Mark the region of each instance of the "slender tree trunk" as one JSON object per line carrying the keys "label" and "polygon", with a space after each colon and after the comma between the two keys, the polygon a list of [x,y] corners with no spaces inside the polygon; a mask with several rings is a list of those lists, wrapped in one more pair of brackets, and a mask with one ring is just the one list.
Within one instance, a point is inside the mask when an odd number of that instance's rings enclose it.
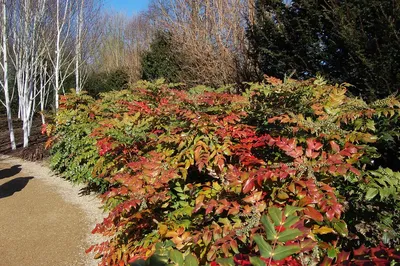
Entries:
{"label": "slender tree trunk", "polygon": [[39,93],[40,107],[40,112],[42,121],[42,125],[44,125],[46,123],[44,114],[45,108],[45,103],[46,89],[46,85],[47,81],[46,80],[47,76],[46,69],[47,65],[45,62],[44,66],[42,61],[41,60],[40,65],[39,79],[40,87]]}
{"label": "slender tree trunk", "polygon": [[60,30],[57,34],[56,53],[56,62],[54,72],[55,70],[55,105],[57,111],[59,107],[59,98],[60,80],[60,39]]}
{"label": "slender tree trunk", "polygon": [[60,21],[60,0],[57,0],[57,8],[56,12],[57,12],[56,16],[57,16],[56,22],[57,26],[57,31],[56,48],[56,52],[55,50],[56,55],[55,70],[54,68],[55,74],[55,106],[57,111],[59,107],[59,100],[60,80],[60,74],[61,48],[61,33],[64,20],[61,24]]}
{"label": "slender tree trunk", "polygon": [[81,87],[82,85],[80,73],[81,56],[82,52],[82,39],[83,19],[83,11],[85,0],[80,0],[79,14],[78,16],[77,31],[76,52],[76,64],[75,68],[76,84],[76,93],[79,94],[82,89]]}
{"label": "slender tree trunk", "polygon": [[5,103],[7,118],[9,132],[11,148],[12,150],[16,150],[16,146],[13,126],[12,119],[11,101],[9,93],[9,89],[8,82],[9,84],[8,75],[8,52],[7,47],[8,43],[7,32],[7,15],[6,11],[7,9],[6,4],[6,0],[2,0],[3,21],[2,30],[2,39],[3,67],[3,86],[5,98]]}

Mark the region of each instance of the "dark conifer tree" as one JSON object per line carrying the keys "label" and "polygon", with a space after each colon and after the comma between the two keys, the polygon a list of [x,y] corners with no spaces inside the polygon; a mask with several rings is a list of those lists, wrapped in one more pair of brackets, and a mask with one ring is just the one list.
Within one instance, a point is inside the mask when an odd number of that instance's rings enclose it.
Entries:
{"label": "dark conifer tree", "polygon": [[400,89],[400,0],[293,0],[288,5],[279,0],[257,0],[256,24],[249,28],[248,34],[251,45],[251,53],[258,62],[261,73],[273,76],[282,77],[293,72],[296,78],[305,78],[312,77],[320,73],[335,83],[347,82],[355,86],[350,89],[355,94],[370,99],[380,98],[395,92]]}

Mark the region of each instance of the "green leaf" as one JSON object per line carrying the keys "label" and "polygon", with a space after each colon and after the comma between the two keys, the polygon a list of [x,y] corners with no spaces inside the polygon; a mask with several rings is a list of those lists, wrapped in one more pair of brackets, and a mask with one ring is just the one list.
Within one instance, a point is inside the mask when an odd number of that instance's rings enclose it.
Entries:
{"label": "green leaf", "polygon": [[250,257],[250,261],[253,266],[266,266],[266,263],[258,257]]}
{"label": "green leaf", "polygon": [[348,235],[348,230],[347,225],[344,221],[340,221],[336,223],[335,222],[334,227],[335,231],[339,234],[344,237]]}
{"label": "green leaf", "polygon": [[177,250],[173,249],[174,250],[170,250],[169,255],[169,257],[172,261],[180,266],[183,265],[184,260],[183,255],[182,253]]}
{"label": "green leaf", "polygon": [[189,255],[185,257],[185,262],[184,266],[197,266],[199,265],[197,259],[194,255],[190,254]]}
{"label": "green leaf", "polygon": [[268,217],[264,215],[261,218],[261,222],[263,225],[265,229],[267,238],[268,240],[272,240],[276,239],[277,235],[276,231],[272,223]]}
{"label": "green leaf", "polygon": [[183,193],[183,191],[181,187],[177,186],[173,188],[174,190],[178,192]]}
{"label": "green leaf", "polygon": [[276,226],[280,225],[282,221],[282,212],[279,208],[275,207],[271,207],[270,209],[269,207],[269,214],[271,218],[275,225]]}
{"label": "green leaf", "polygon": [[157,255],[159,254],[153,254],[148,260],[148,264],[153,266],[165,266],[167,264],[168,260],[168,258],[163,256]]}
{"label": "green leaf", "polygon": [[299,246],[300,245],[290,245],[286,246],[278,246],[273,253],[273,256],[272,256],[274,260],[281,260],[291,255],[300,251],[301,250]]}
{"label": "green leaf", "polygon": [[264,239],[261,235],[256,234],[253,238],[255,242],[256,242],[262,256],[263,257],[268,258],[270,257],[272,252],[272,248]]}
{"label": "green leaf", "polygon": [[295,239],[303,233],[300,230],[296,229],[287,229],[281,233],[279,233],[278,237],[278,241],[285,242],[290,241]]}
{"label": "green leaf", "polygon": [[335,248],[331,247],[332,248],[329,248],[327,253],[328,257],[333,259],[336,258],[337,254],[337,252]]}
{"label": "green leaf", "polygon": [[290,205],[287,205],[284,209],[284,215],[287,217],[293,214],[297,211],[299,211],[303,209],[304,208],[299,207],[295,207]]}
{"label": "green leaf", "polygon": [[379,190],[375,188],[369,188],[367,192],[365,198],[367,199],[365,200],[370,200],[374,198],[379,192]]}
{"label": "green leaf", "polygon": [[216,259],[216,262],[221,266],[233,266],[235,265],[233,257],[229,258],[220,258]]}
{"label": "green leaf", "polygon": [[142,259],[138,260],[136,260],[136,261],[130,264],[130,266],[144,266],[146,265],[146,261]]}
{"label": "green leaf", "polygon": [[285,220],[284,225],[285,228],[289,228],[298,221],[301,219],[297,216],[290,216]]}

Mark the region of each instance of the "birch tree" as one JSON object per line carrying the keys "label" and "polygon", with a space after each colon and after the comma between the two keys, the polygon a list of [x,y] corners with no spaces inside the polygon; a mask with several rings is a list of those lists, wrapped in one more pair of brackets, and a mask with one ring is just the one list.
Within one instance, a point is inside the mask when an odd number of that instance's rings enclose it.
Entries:
{"label": "birch tree", "polygon": [[2,56],[1,67],[3,71],[3,78],[0,83],[4,93],[4,100],[3,105],[5,106],[6,110],[7,119],[10,138],[11,149],[15,151],[16,147],[14,132],[12,117],[11,105],[10,90],[9,86],[8,65],[8,28],[7,5],[7,0],[1,0],[2,16],[1,31],[1,46],[2,44],[1,50]]}
{"label": "birch tree", "polygon": [[11,42],[13,51],[11,59],[15,68],[16,76],[16,83],[18,92],[20,116],[22,120],[23,136],[23,147],[27,147],[29,143],[29,139],[32,123],[33,115],[35,111],[35,99],[37,95],[37,84],[36,79],[38,68],[38,64],[45,53],[45,47],[41,41],[43,36],[43,30],[46,7],[47,0],[18,0],[12,2],[12,24],[10,28],[12,29],[12,38]]}
{"label": "birch tree", "polygon": [[[63,87],[63,83],[73,72],[74,61],[71,57],[75,54],[72,50],[67,48],[68,41],[71,41],[71,37],[72,17],[74,14],[74,2],[71,0],[56,0],[55,7],[55,27],[56,25],[55,34],[55,46],[48,46],[49,53],[49,57],[53,66],[54,70],[54,86],[55,104],[55,108],[58,109],[59,105],[59,92]],[[55,48],[54,53],[54,58],[52,52],[51,48]]]}
{"label": "birch tree", "polygon": [[48,102],[51,90],[50,84],[52,83],[53,75],[49,70],[48,67],[48,60],[45,59],[40,61],[39,70],[39,87],[38,92],[40,113],[42,121],[42,125],[46,123],[45,116],[45,112],[48,105]]}
{"label": "birch tree", "polygon": [[77,22],[77,31],[76,44],[75,65],[75,73],[76,93],[80,93],[81,89],[82,81],[82,79],[80,75],[81,73],[81,69],[82,47],[82,35],[84,19],[83,20],[85,0],[80,0],[79,7],[78,17]]}
{"label": "birch tree", "polygon": [[75,84],[76,92],[79,93],[83,88],[88,76],[88,61],[92,59],[100,45],[99,41],[101,34],[101,29],[104,25],[100,25],[100,17],[99,15],[102,4],[102,0],[76,0],[78,8],[76,22],[76,32],[75,55]]}

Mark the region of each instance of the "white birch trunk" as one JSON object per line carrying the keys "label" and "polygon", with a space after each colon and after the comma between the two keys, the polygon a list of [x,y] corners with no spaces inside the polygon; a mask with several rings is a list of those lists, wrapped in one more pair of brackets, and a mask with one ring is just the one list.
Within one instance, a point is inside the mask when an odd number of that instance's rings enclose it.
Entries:
{"label": "white birch trunk", "polygon": [[56,59],[54,71],[55,73],[55,105],[57,111],[59,107],[59,98],[60,80],[59,82],[60,74],[60,50],[60,45],[61,33],[62,29],[60,26],[59,10],[60,8],[60,0],[57,0],[57,15],[56,13],[57,19],[57,31],[56,48],[56,52],[55,50],[56,55]]}
{"label": "white birch trunk", "polygon": [[11,108],[11,101],[9,93],[9,89],[8,82],[9,84],[8,71],[8,54],[7,47],[8,43],[7,32],[7,15],[6,11],[7,9],[6,4],[6,0],[2,0],[2,15],[3,20],[2,27],[2,43],[3,65],[2,64],[3,71],[3,87],[5,98],[5,103],[9,133],[10,139],[11,149],[14,150],[16,149],[16,146],[13,126]]}
{"label": "white birch trunk", "polygon": [[14,11],[12,18],[14,25],[12,25],[13,33],[13,39],[12,43],[14,60],[13,61],[16,72],[16,82],[18,90],[19,104],[19,112],[22,120],[23,136],[23,147],[28,147],[29,143],[29,138],[31,131],[33,116],[35,112],[36,97],[38,96],[36,80],[38,65],[45,51],[41,34],[43,29],[43,24],[45,12],[46,0],[19,0],[15,1]]}
{"label": "white birch trunk", "polygon": [[[72,59],[68,62],[64,54],[65,48],[65,44],[70,35],[70,31],[72,15],[72,2],[68,0],[56,0],[56,25],[57,29],[55,58],[55,62],[53,62],[54,67],[55,83],[55,106],[57,111],[59,104],[59,99],[60,89],[64,91],[63,84],[65,80],[68,76],[74,72],[70,70],[74,63],[74,59]],[[59,2],[63,2],[64,4],[63,11]],[[63,34],[64,32],[64,36],[60,36]],[[63,73],[60,72],[63,71]]]}
{"label": "white birch trunk", "polygon": [[76,93],[78,94],[81,92],[82,88],[82,84],[80,72],[80,68],[82,53],[82,38],[83,22],[84,6],[85,0],[80,0],[79,15],[78,14],[77,28],[76,49],[76,64],[75,68],[76,88]]}

